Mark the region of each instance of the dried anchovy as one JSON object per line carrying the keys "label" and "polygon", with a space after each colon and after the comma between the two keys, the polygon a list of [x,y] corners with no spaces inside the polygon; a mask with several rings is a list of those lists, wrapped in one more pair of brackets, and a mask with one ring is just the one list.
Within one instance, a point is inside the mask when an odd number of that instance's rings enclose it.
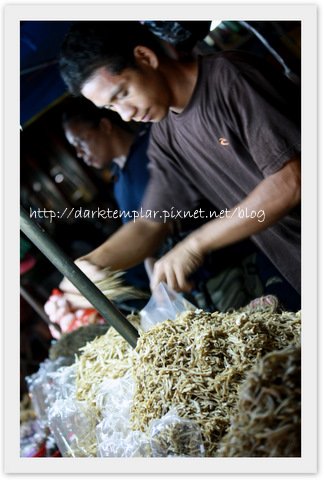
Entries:
{"label": "dried anchovy", "polygon": [[[111,300],[120,301],[118,302],[134,299],[148,298],[148,294],[130,285],[124,285],[124,274],[126,273],[119,270],[114,271],[104,267],[100,272],[105,276],[100,280],[94,281],[94,283],[105,296]],[[65,278],[61,283],[61,287],[64,291],[64,297],[71,305],[77,308],[92,308],[92,306],[86,298],[71,285],[70,281]]]}
{"label": "dried anchovy", "polygon": [[150,421],[162,417],[174,406],[180,416],[195,421],[201,429],[207,456],[215,456],[219,442],[229,428],[230,418],[234,413],[237,405],[239,386],[245,378],[248,371],[257,361],[269,352],[283,348],[291,344],[295,345],[300,343],[300,313],[285,312],[277,314],[270,311],[222,313],[208,313],[201,311],[187,312],[174,321],[167,320],[141,335],[133,354],[133,366],[132,371],[136,386],[131,413],[131,429],[147,432]]}
{"label": "dried anchovy", "polygon": [[239,396],[238,411],[232,420],[229,431],[222,440],[216,456],[237,457],[300,457],[301,453],[301,350],[299,346],[269,353],[251,370],[246,380],[242,385]]}
{"label": "dried anchovy", "polygon": [[197,436],[197,432],[189,422],[183,422],[178,420],[163,426],[151,435],[151,447],[155,457],[170,456],[183,456],[194,457],[201,456],[202,453],[201,448],[201,435]]}
{"label": "dried anchovy", "polygon": [[94,282],[97,287],[102,291],[104,295],[111,299],[122,301],[122,300],[135,299],[143,299],[148,298],[148,294],[130,285],[124,285],[124,278],[125,272],[121,271],[113,271],[108,268],[105,268],[100,271],[105,274],[105,278],[99,281]]}
{"label": "dried anchovy", "polygon": [[[97,394],[102,382],[108,378],[112,379],[122,377],[131,367],[131,356],[132,348],[124,338],[114,329],[110,328],[105,334],[88,343],[80,349],[81,355],[77,358],[76,363],[77,376],[76,377],[76,398],[81,401],[84,400],[96,410],[96,400]],[[138,317],[133,316],[127,318],[137,329],[138,325]],[[100,415],[97,410],[97,415]]]}
{"label": "dried anchovy", "polygon": [[[102,280],[94,281],[94,283],[108,299],[116,301],[124,301],[132,299],[143,299],[148,298],[148,294],[130,285],[125,285],[123,277],[126,272],[120,271],[113,271],[108,268],[105,268],[100,271],[106,276]],[[77,305],[78,308],[87,308],[92,307],[89,301],[78,292],[70,291],[65,291],[64,295],[71,305]]]}

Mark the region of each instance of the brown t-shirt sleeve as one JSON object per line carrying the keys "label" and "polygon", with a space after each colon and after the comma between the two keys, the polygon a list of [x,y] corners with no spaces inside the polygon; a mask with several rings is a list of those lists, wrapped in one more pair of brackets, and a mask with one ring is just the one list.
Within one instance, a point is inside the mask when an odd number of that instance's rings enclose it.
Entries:
{"label": "brown t-shirt sleeve", "polygon": [[300,141],[300,129],[298,119],[294,118],[292,112],[288,111],[284,99],[279,97],[275,88],[270,83],[265,84],[258,76],[258,72],[253,70],[241,71],[236,71],[232,70],[223,85],[224,98],[231,126],[250,153],[254,161],[265,176],[271,175],[280,169],[295,155],[300,153],[301,146]]}

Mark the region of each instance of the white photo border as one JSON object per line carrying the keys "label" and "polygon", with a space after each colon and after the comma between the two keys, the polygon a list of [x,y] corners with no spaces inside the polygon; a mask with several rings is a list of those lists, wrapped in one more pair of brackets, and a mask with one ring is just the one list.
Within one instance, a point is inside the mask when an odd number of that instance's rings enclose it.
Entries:
{"label": "white photo border", "polygon": [[[4,207],[3,211],[4,229],[4,270],[5,274],[4,295],[4,356],[5,362],[4,413],[4,467],[6,473],[72,473],[76,474],[97,473],[165,474],[226,473],[293,473],[298,474],[317,472],[317,244],[317,43],[317,9],[315,5],[295,4],[184,4],[138,4],[119,3],[100,5],[54,5],[34,4],[8,5],[4,7],[4,119]],[[234,20],[293,20],[302,22],[302,211],[302,368],[302,458],[88,458],[21,458],[19,449],[19,221],[19,23],[23,20],[105,20],[161,19],[168,20],[211,20],[215,18]]]}

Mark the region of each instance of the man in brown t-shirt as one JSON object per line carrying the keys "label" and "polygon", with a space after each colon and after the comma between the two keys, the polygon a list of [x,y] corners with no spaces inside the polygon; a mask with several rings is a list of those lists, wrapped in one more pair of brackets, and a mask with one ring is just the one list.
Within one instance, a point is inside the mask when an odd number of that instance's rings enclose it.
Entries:
{"label": "man in brown t-shirt", "polygon": [[263,70],[251,57],[237,53],[225,52],[184,62],[167,57],[145,28],[136,22],[81,22],[73,27],[63,45],[61,55],[61,73],[71,92],[83,95],[98,106],[114,109],[126,121],[132,120],[153,123],[149,150],[151,178],[144,199],[140,218],[134,223],[127,225],[85,258],[98,266],[109,266],[114,269],[127,268],[139,262],[154,251],[166,235],[168,221],[193,209],[202,198],[206,198],[224,213],[195,231],[155,264],[152,286],[163,280],[177,290],[188,290],[191,286],[188,277],[202,262],[207,253],[246,238],[250,236],[293,287],[300,293],[300,156],[299,99],[293,101],[292,86],[286,89],[286,81],[273,71]]}

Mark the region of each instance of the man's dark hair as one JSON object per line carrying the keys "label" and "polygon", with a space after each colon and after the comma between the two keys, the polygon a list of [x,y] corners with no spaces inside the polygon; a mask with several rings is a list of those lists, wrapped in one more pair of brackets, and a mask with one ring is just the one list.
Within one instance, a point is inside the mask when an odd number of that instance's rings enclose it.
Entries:
{"label": "man's dark hair", "polygon": [[93,74],[99,67],[105,67],[113,74],[119,74],[126,68],[136,68],[136,64],[133,52],[135,47],[139,45],[143,45],[151,49],[158,55],[163,55],[164,52],[158,40],[148,29],[148,28],[137,21],[122,21],[90,22],[83,21],[74,23],[66,36],[61,47],[60,56],[60,69],[62,77],[70,92],[75,95],[79,95],[84,84]]}
{"label": "man's dark hair", "polygon": [[64,107],[64,111],[62,115],[62,122],[63,126],[73,121],[79,122],[87,124],[91,127],[98,128],[101,118],[108,118],[112,123],[116,123],[120,126],[122,126],[122,122],[117,114],[107,109],[103,108],[97,108],[93,103],[86,99],[82,97],[70,97],[65,103]]}
{"label": "man's dark hair", "polygon": [[76,122],[88,125],[91,128],[98,128],[102,118],[107,118],[112,124],[129,132],[136,134],[141,129],[141,125],[133,122],[124,122],[118,114],[105,108],[98,108],[90,101],[83,97],[71,97],[64,101],[63,113],[61,120],[64,129],[70,122]]}

